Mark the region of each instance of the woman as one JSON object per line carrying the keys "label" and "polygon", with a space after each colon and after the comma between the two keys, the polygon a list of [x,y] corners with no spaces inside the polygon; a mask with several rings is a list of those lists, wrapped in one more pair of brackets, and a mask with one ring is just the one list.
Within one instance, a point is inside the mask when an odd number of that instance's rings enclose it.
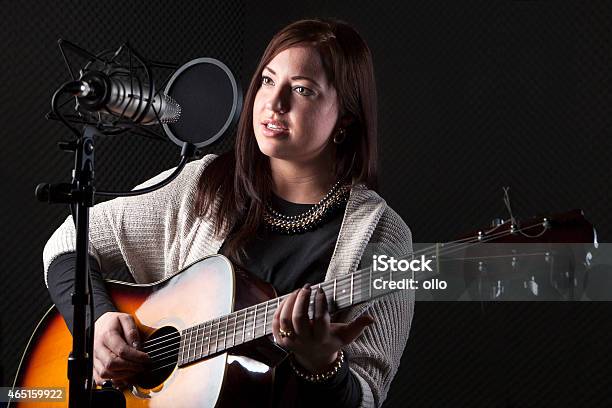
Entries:
{"label": "woman", "polygon": [[[298,402],[340,406],[381,406],[397,368],[409,333],[414,299],[404,291],[335,314],[332,323],[324,295],[317,291],[313,321],[306,314],[312,285],[356,270],[367,244],[379,244],[405,255],[411,251],[411,233],[399,216],[372,190],[376,187],[376,93],[370,50],[357,32],[345,23],[328,20],[302,20],[289,25],[276,34],[265,51],[246,94],[234,150],[218,157],[209,155],[188,165],[178,178],[168,186],[144,196],[114,200],[95,206],[91,216],[90,249],[96,311],[94,350],[94,379],[98,384],[111,377],[116,384],[124,384],[147,363],[148,356],[139,349],[139,334],[130,315],[117,312],[104,290],[99,273],[126,267],[137,282],[151,282],[164,278],[208,254],[221,253],[245,269],[274,285],[279,295],[290,293],[273,316],[274,340],[292,356],[276,369],[276,404],[286,403],[282,391],[290,381],[298,386]],[[71,314],[69,300],[74,249],[74,227],[68,218],[47,243],[44,255],[46,278],[53,300],[69,322]],[[145,184],[152,184],[167,174],[163,173]]]}

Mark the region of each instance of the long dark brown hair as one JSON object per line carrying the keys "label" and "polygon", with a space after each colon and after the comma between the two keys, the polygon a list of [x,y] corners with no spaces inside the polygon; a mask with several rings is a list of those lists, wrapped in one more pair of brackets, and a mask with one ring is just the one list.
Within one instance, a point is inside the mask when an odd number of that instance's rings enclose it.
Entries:
{"label": "long dark brown hair", "polygon": [[376,88],[371,54],[367,45],[354,28],[342,21],[325,19],[299,20],[285,27],[272,38],[265,51],[253,76],[245,96],[243,108],[238,125],[235,148],[212,161],[204,171],[199,181],[199,188],[196,206],[199,216],[213,216],[216,235],[232,231],[225,244],[230,255],[236,260],[240,258],[241,249],[245,243],[255,235],[262,222],[265,205],[271,193],[271,177],[268,157],[259,150],[253,128],[253,108],[256,95],[260,86],[263,68],[278,54],[289,48],[297,46],[310,46],[318,50],[328,79],[337,92],[341,117],[348,116],[352,120],[346,128],[346,140],[337,146],[334,167],[337,178],[347,176],[354,184],[361,183],[372,189],[377,188],[377,121]]}

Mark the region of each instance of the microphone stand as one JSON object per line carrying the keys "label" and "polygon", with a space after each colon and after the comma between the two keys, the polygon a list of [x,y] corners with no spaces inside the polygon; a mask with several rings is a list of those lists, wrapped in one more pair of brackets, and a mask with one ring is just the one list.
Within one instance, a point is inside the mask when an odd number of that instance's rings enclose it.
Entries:
{"label": "microphone stand", "polygon": [[[126,402],[122,392],[104,384],[101,390],[95,390],[90,400],[87,390],[94,388],[89,382],[93,368],[93,356],[88,352],[86,312],[90,297],[89,276],[89,209],[94,206],[96,193],[94,185],[94,155],[95,147],[94,138],[103,134],[94,126],[89,124],[84,126],[82,136],[75,141],[60,143],[60,149],[74,152],[75,156],[72,183],[39,184],[36,189],[36,195],[39,200],[51,203],[69,203],[72,209],[76,231],[76,264],[74,284],[74,290],[71,296],[73,307],[73,347],[68,359],[69,408],[96,407],[125,407]],[[196,151],[194,144],[184,143],[181,154],[181,161],[173,173],[163,181],[145,189],[128,192],[99,192],[99,195],[112,196],[131,196],[149,192],[168,184],[182,171],[189,157],[193,157]],[[89,340],[93,343],[94,326],[88,328],[93,336]]]}
{"label": "microphone stand", "polygon": [[93,385],[88,383],[93,366],[93,356],[89,354],[87,344],[87,315],[86,311],[89,304],[90,291],[89,282],[89,210],[94,204],[95,193],[94,182],[94,137],[100,134],[94,125],[86,125],[80,138],[73,142],[66,142],[59,144],[62,150],[74,151],[75,156],[72,181],[70,184],[65,183],[57,184],[40,184],[36,189],[36,195],[39,200],[51,203],[66,203],[70,204],[75,223],[76,233],[76,263],[73,292],[71,296],[73,307],[73,337],[72,350],[68,358],[69,408],[96,406],[112,406],[125,407],[125,399],[122,393],[109,387],[104,387],[102,391],[103,396],[96,392],[96,397],[90,400],[87,390]]}
{"label": "microphone stand", "polygon": [[[94,204],[94,136],[98,133],[94,126],[87,125],[84,129],[82,138],[78,141],[75,151],[75,163],[74,167],[71,194],[71,205],[74,211],[76,234],[76,266],[74,284],[74,290],[72,294],[73,314],[73,348],[68,360],[69,398],[69,408],[92,406],[87,394],[90,377],[89,373],[93,367],[93,356],[88,354],[87,341],[86,311],[89,300],[89,257],[88,253],[89,241],[89,210]],[[125,400],[122,393],[115,398],[115,402],[125,407]]]}
{"label": "microphone stand", "polygon": [[[149,187],[126,192],[96,191],[94,184],[94,139],[98,136],[118,134],[130,130],[140,129],[147,135],[159,136],[139,125],[152,109],[158,124],[162,124],[160,113],[153,104],[154,99],[160,95],[153,93],[154,85],[150,67],[169,69],[177,68],[172,64],[153,62],[148,63],[125,43],[115,51],[104,51],[95,55],[70,42],[60,39],[58,43],[63,58],[72,79],[56,90],[52,98],[52,109],[47,118],[58,119],[72,131],[76,139],[58,143],[61,150],[74,152],[74,164],[71,183],[48,184],[43,182],[36,187],[36,196],[39,201],[69,204],[76,228],[76,259],[74,285],[71,301],[73,305],[73,347],[68,359],[69,408],[96,407],[125,407],[125,398],[122,392],[113,388],[111,382],[104,383],[101,390],[95,389],[92,381],[94,324],[89,327],[90,339],[87,338],[87,305],[93,310],[89,273],[89,209],[94,206],[96,197],[124,197],[145,194],[165,186],[178,176],[190,158],[197,154],[197,146],[183,141],[180,161],[173,173],[163,180]],[[144,83],[148,84],[147,92],[138,103],[135,112],[126,110],[132,103],[132,99],[124,106],[122,112],[107,123],[99,116],[88,119],[78,108],[76,116],[65,117],[60,110],[59,95],[67,92],[79,98],[83,81],[75,76],[64,47],[70,49],[89,61],[80,72],[104,72],[111,67],[123,66],[126,72],[134,73],[138,68],[144,75]],[[97,96],[100,104],[106,104],[106,93]],[[82,132],[72,126],[70,122],[84,124]],[[90,101],[83,99],[78,101],[87,106]],[[97,111],[101,107],[96,105],[91,108]],[[135,82],[142,83],[137,74]]]}

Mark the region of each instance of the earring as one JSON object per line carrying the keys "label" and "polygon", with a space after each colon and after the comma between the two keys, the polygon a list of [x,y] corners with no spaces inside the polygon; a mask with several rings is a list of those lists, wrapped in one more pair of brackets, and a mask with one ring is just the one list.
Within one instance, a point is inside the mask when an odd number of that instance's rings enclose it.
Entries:
{"label": "earring", "polygon": [[334,136],[333,141],[335,144],[339,144],[343,143],[346,137],[346,131],[344,128],[340,128],[337,134],[335,135]]}

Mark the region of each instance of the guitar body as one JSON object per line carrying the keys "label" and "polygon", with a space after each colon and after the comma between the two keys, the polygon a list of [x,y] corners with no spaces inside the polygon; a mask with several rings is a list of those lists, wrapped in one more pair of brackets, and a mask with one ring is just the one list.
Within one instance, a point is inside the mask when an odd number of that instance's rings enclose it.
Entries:
{"label": "guitar body", "polygon": [[[181,331],[197,324],[275,297],[275,292],[272,286],[244,272],[235,271],[228,259],[220,255],[212,255],[190,266],[170,278],[151,284],[132,284],[114,281],[107,281],[107,290],[119,311],[132,314],[140,331],[142,340],[153,339],[171,330]],[[136,380],[137,384],[123,391],[127,407],[209,407],[240,406],[269,406],[271,400],[275,366],[285,355],[267,336],[213,356],[184,366],[177,366],[175,360],[152,375],[143,376],[142,381]],[[64,387],[68,393],[67,359],[72,347],[72,337],[61,315],[52,307],[39,324],[29,343],[19,368],[15,386],[22,387]],[[48,403],[55,407],[58,403]]]}

